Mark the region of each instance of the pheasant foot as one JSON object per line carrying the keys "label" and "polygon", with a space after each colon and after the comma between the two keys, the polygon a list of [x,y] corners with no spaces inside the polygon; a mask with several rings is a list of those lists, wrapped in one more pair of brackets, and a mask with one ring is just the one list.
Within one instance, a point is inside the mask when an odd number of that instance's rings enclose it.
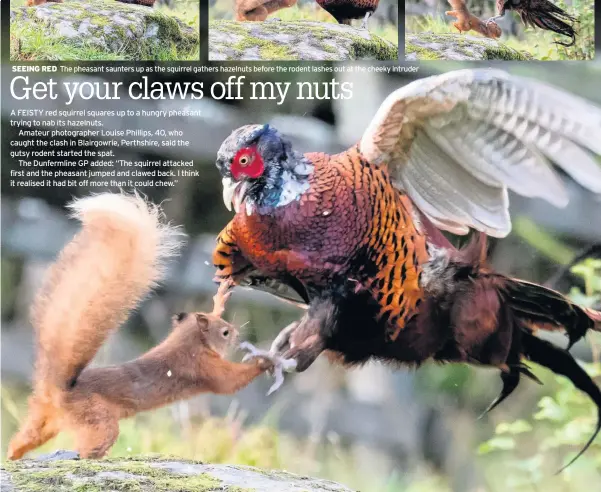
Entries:
{"label": "pheasant foot", "polygon": [[267,397],[280,388],[284,381],[284,372],[291,372],[295,370],[297,364],[295,360],[291,359],[286,359],[270,351],[259,349],[250,343],[248,342],[242,342],[239,347],[240,349],[248,352],[241,361],[245,362],[254,357],[262,357],[272,361],[274,365],[273,374],[274,378],[274,382],[267,393]]}

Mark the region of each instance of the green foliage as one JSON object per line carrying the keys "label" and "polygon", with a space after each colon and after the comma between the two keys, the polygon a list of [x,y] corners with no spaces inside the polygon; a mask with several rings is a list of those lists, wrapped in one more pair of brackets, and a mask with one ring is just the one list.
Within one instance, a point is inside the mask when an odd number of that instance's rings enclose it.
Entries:
{"label": "green foliage", "polygon": [[[595,56],[595,13],[594,0],[572,0],[571,5],[567,5],[564,0],[553,0],[555,4],[573,15],[577,20],[575,27],[577,36],[575,44],[570,47],[557,46],[560,59],[569,60],[592,60]],[[555,38],[561,38],[561,36],[555,36]]]}
{"label": "green foliage", "polygon": [[21,26],[16,26],[14,23],[11,27],[11,45],[18,42],[18,49],[11,53],[11,59],[14,61],[27,61],[34,60],[57,61],[63,60],[112,61],[122,59],[121,53],[116,52],[109,54],[95,46],[81,42],[77,45],[70,43],[66,43],[56,39],[50,38],[41,30],[33,28],[29,25]]}
{"label": "green foliage", "polygon": [[514,221],[513,227],[515,234],[519,236],[532,246],[538,250],[538,252],[554,262],[563,265],[568,264],[574,256],[574,251],[570,247],[565,245],[557,238],[541,227],[529,218],[524,216],[519,216]]}
{"label": "green foliage", "polygon": [[[195,29],[195,32],[199,32],[200,23],[199,14],[199,0],[178,0],[171,5],[173,6],[157,5],[155,8],[164,14],[173,16],[178,18],[191,27]],[[197,56],[196,60],[198,60]]]}
{"label": "green foliage", "polygon": [[[495,463],[504,462],[511,472],[502,474],[495,473],[494,480],[501,490],[532,489],[543,485],[559,490],[581,490],[598,479],[601,472],[601,441],[597,439],[583,456],[554,479],[551,474],[565,464],[583,447],[595,430],[597,422],[597,410],[588,397],[572,385],[565,377],[553,376],[552,381],[554,391],[538,401],[538,410],[529,421],[521,420],[500,423],[495,430],[495,436],[481,445],[479,449],[481,454],[493,454]],[[573,288],[572,297],[582,305],[592,305],[601,298],[601,260],[589,259],[571,269],[573,273],[582,277],[585,283],[585,293]],[[601,377],[601,363],[596,355],[593,363],[581,364],[592,378]],[[588,336],[595,355],[596,344],[601,341],[596,333]]]}
{"label": "green foliage", "polygon": [[[149,9],[149,17],[160,24],[164,38],[159,41],[160,47],[137,41],[124,44],[118,51],[111,52],[94,44],[83,42],[81,38],[69,39],[49,35],[47,30],[39,29],[37,23],[22,23],[18,21],[11,21],[11,59],[15,61],[42,60],[110,61],[119,60],[140,60],[173,61],[198,60],[200,55],[198,37],[199,27],[199,0],[180,0],[171,7],[160,5]],[[192,28],[192,35],[188,31],[177,44],[173,40],[181,37],[174,32],[180,32],[179,26],[173,18],[177,18]],[[108,23],[106,17],[94,16],[91,21],[94,26],[102,26]],[[12,2],[11,7],[24,7],[25,0]],[[93,0],[81,0],[81,5]],[[112,25],[114,29],[118,30],[120,26]]]}
{"label": "green foliage", "polygon": [[[109,458],[126,458],[157,453],[210,463],[222,463],[254,466],[266,469],[282,469],[295,473],[331,479],[363,492],[417,492],[433,490],[447,491],[433,486],[440,482],[440,478],[431,473],[422,473],[410,482],[406,478],[402,481],[395,475],[388,476],[374,473],[373,469],[366,470],[360,455],[355,457],[352,451],[343,447],[333,435],[321,442],[311,439],[303,439],[279,432],[266,422],[250,425],[243,425],[243,415],[239,414],[223,418],[188,419],[177,414],[187,414],[187,402],[182,402],[169,408],[141,414],[120,422],[120,435],[109,454]],[[26,412],[26,401],[24,392],[2,386],[2,452],[5,456],[8,440],[15,433],[18,422],[22,421]],[[51,452],[57,449],[73,449],[74,443],[73,436],[66,433],[60,433],[57,437],[30,454],[34,456]]]}

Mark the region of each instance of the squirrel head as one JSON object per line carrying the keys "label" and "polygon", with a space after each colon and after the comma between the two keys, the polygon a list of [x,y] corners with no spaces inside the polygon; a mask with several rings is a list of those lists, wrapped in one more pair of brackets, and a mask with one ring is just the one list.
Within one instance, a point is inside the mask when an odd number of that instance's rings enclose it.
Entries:
{"label": "squirrel head", "polygon": [[195,345],[201,344],[223,356],[225,355],[229,348],[237,343],[238,335],[238,329],[233,325],[214,315],[201,312],[193,312],[187,313],[183,312],[173,316],[173,331],[177,330],[185,336],[187,341],[194,346]]}

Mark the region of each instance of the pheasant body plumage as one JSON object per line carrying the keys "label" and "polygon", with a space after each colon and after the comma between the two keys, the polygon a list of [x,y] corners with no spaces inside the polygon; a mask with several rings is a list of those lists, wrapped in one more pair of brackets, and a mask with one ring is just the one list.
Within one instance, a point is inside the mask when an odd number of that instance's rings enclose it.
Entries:
{"label": "pheasant body plumage", "polygon": [[316,0],[319,5],[336,19],[338,23],[343,24],[350,25],[353,19],[363,19],[374,13],[378,6],[379,0]]}
{"label": "pheasant body plumage", "polygon": [[[502,237],[509,233],[508,188],[524,196],[541,197],[560,207],[567,203],[566,191],[549,161],[554,162],[590,192],[601,194],[601,168],[592,155],[601,153],[601,108],[551,87],[493,70],[464,70],[419,80],[391,94],[380,107],[358,145],[336,155],[296,153],[287,140],[269,125],[250,125],[237,129],[222,143],[216,163],[223,180],[224,203],[237,212],[218,237],[213,259],[217,268],[216,279],[265,290],[308,309],[300,321],[281,331],[271,349],[295,360],[300,373],[325,351],[345,364],[358,364],[373,360],[414,365],[430,360],[492,366],[500,369],[504,388],[491,408],[511,394],[523,376],[536,379],[526,364],[530,360],[566,377],[594,401],[599,411],[597,433],[601,427],[601,391],[568,352],[536,337],[536,330],[562,330],[569,336],[569,348],[590,330],[601,331],[601,312],[580,307],[551,289],[496,273],[486,263],[486,234]],[[455,249],[438,228],[465,235],[471,227],[480,231],[464,249]]]}
{"label": "pheasant body plumage", "polygon": [[496,2],[498,15],[492,19],[502,18],[507,10],[514,10],[520,17],[525,26],[536,27],[544,30],[548,30],[567,37],[571,39],[569,43],[556,42],[557,44],[568,47],[574,45],[576,38],[576,33],[573,25],[577,19],[564,10],[548,0],[497,0]]}
{"label": "pheasant body plumage", "polygon": [[378,317],[388,328],[392,339],[414,314],[423,294],[418,281],[422,263],[428,261],[425,236],[415,228],[412,217],[413,207],[408,199],[395,190],[385,169],[370,165],[355,147],[339,155],[309,154],[304,156],[315,168],[309,179],[309,189],[297,199],[282,207],[275,207],[248,215],[244,213],[238,213],[220,236],[214,258],[220,274],[233,274],[228,268],[235,253],[226,250],[234,238],[239,254],[248,262],[237,266],[236,273],[249,264],[266,276],[302,284],[312,298],[328,285],[341,279],[351,278],[363,289],[367,289],[380,306]]}

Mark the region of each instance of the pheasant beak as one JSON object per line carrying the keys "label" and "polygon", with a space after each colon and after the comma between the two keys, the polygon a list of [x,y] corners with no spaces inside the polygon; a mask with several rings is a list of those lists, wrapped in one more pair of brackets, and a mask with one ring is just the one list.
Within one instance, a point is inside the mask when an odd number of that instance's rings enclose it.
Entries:
{"label": "pheasant beak", "polygon": [[234,182],[230,177],[225,177],[222,179],[223,191],[223,200],[226,207],[230,212],[232,209],[232,203],[236,213],[238,213],[243,202],[247,191],[250,185],[248,182],[244,181]]}

